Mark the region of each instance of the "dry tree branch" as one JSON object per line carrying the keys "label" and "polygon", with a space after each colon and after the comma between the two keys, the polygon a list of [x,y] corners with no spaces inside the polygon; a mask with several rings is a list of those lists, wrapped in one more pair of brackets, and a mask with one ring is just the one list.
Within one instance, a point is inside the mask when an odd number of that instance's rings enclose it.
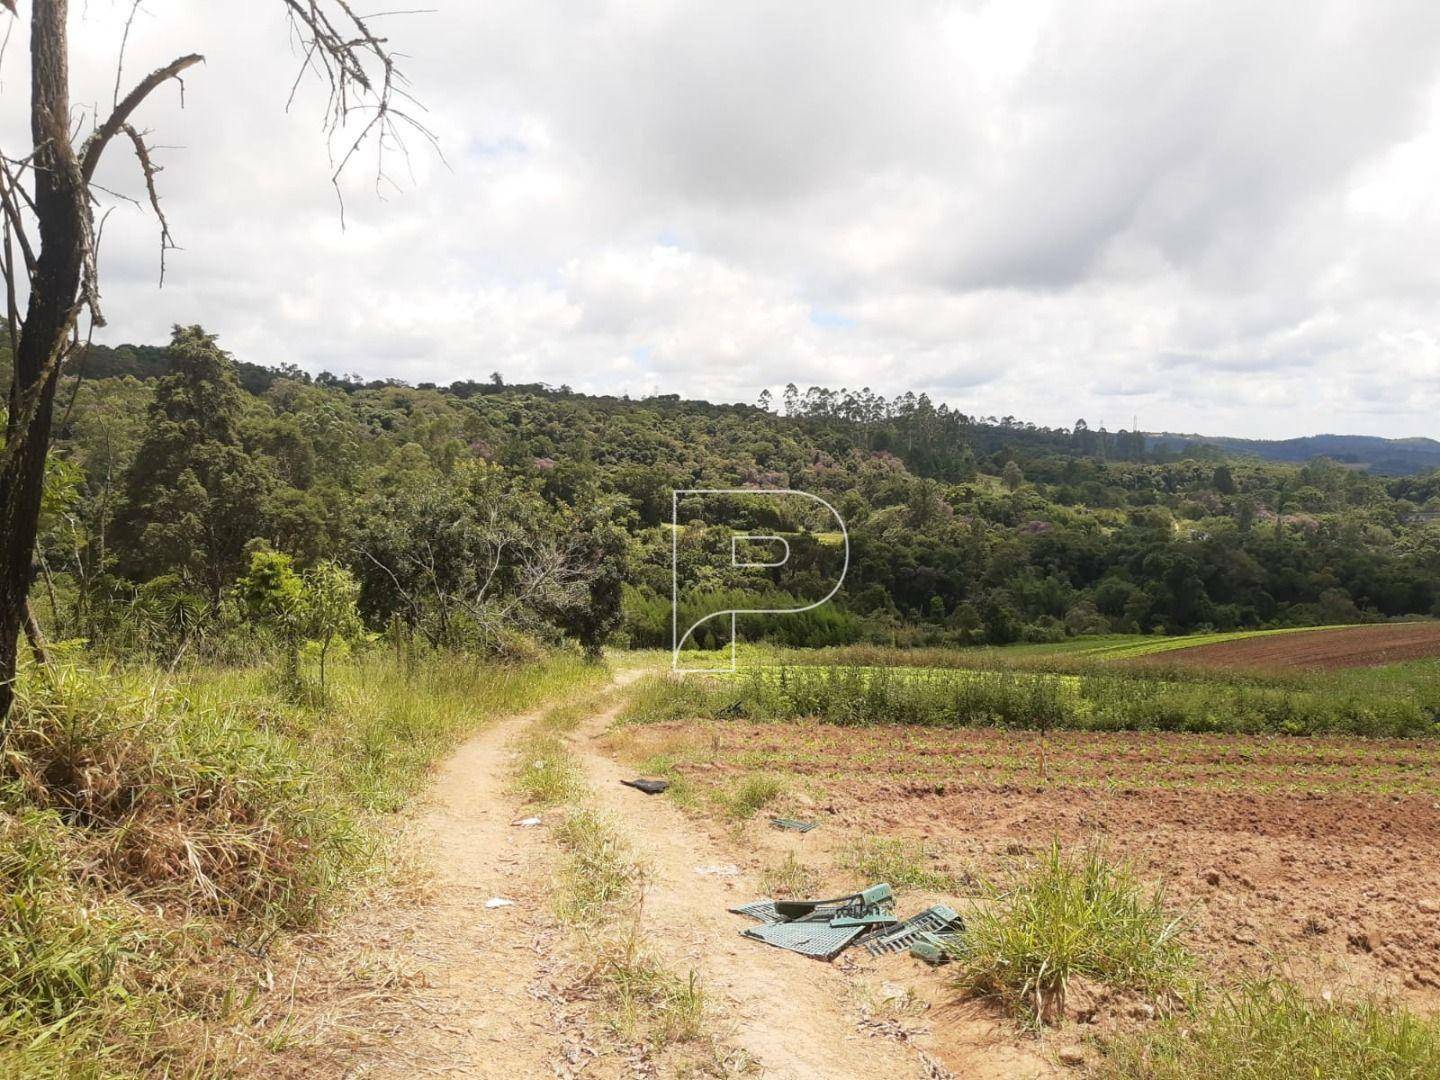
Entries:
{"label": "dry tree branch", "polygon": [[201,54],[190,54],[179,58],[153,72],[138,84],[114,109],[105,122],[98,127],[86,141],[82,150],[81,175],[87,185],[93,176],[102,154],[111,139],[124,128],[132,114],[157,87],[172,79],[180,83],[183,92],[184,83],[180,76],[186,69],[205,61]]}
{"label": "dry tree branch", "polygon": [[384,157],[387,147],[393,144],[408,161],[409,157],[399,133],[403,127],[417,132],[438,152],[437,136],[409,112],[397,106],[397,102],[415,102],[405,89],[406,80],[397,65],[397,55],[389,48],[387,39],[373,32],[372,21],[383,15],[358,15],[349,0],[285,0],[296,37],[305,51],[299,75],[308,69],[324,77],[331,87],[325,113],[325,130],[333,140],[355,114],[369,113],[354,140],[347,140],[338,156],[332,151],[332,183],[339,203],[342,228],[345,223],[345,206],[339,180],[360,148],[374,135],[377,149],[376,188],[385,180]]}
{"label": "dry tree branch", "polygon": [[3,209],[7,224],[12,229],[25,261],[27,276],[33,276],[36,263],[36,259],[25,228],[25,222],[16,199],[17,194],[24,202],[29,203],[29,197],[20,183],[20,177],[11,172],[9,160],[0,153],[0,209]]}
{"label": "dry tree branch", "polygon": [[168,222],[161,207],[158,193],[155,183],[155,175],[161,171],[161,167],[154,165],[148,148],[141,134],[130,123],[124,123],[120,129],[130,138],[143,173],[150,204],[159,222],[161,231],[160,286],[163,287],[166,268],[166,251],[176,248],[169,228]]}
{"label": "dry tree branch", "polygon": [[133,0],[131,10],[126,20],[121,40],[117,61],[115,80],[112,101],[112,108],[118,107],[120,90],[122,80],[124,60],[131,30],[134,20],[141,7],[143,0]]}

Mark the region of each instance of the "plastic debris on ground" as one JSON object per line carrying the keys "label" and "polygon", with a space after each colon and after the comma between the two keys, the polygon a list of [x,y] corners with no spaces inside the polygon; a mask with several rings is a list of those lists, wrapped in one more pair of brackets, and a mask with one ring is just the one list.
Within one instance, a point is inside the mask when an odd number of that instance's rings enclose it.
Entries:
{"label": "plastic debris on ground", "polygon": [[893,893],[888,884],[881,883],[856,894],[824,900],[794,900],[760,901],[731,910],[756,919],[762,925],[741,931],[743,936],[794,952],[828,961],[878,926],[894,925]]}
{"label": "plastic debris on ground", "polygon": [[495,909],[514,905],[516,901],[500,897],[494,897],[487,900],[484,906],[488,909]]}
{"label": "plastic debris on ground", "polygon": [[850,946],[863,945],[872,956],[906,951],[932,965],[946,964],[965,927],[959,913],[944,905],[933,906],[900,923],[893,914],[893,891],[883,882],[853,895],[825,900],[759,900],[728,910],[755,920],[760,925],[742,930],[742,936],[787,950],[829,961]]}
{"label": "plastic debris on ground", "polygon": [[733,864],[717,864],[695,867],[695,873],[704,876],[737,876],[740,872],[739,867]]}
{"label": "plastic debris on ground", "polygon": [[964,930],[964,923],[957,911],[945,905],[936,905],[921,912],[867,941],[865,947],[871,955],[900,952],[908,948],[922,933],[941,934],[954,934]]}
{"label": "plastic debris on ground", "polygon": [[520,819],[512,822],[512,825],[518,827],[533,827],[538,826],[542,823],[542,819],[537,816],[533,816]]}
{"label": "plastic debris on ground", "polygon": [[803,834],[815,829],[819,823],[781,817],[772,817],[769,824],[778,829],[797,832]]}
{"label": "plastic debris on ground", "polygon": [[939,966],[949,963],[952,958],[953,947],[958,944],[959,934],[955,933],[944,935],[940,935],[926,931],[921,931],[918,936],[911,944],[909,950],[911,956],[921,960],[931,966]]}
{"label": "plastic debris on ground", "polygon": [[635,780],[621,780],[620,782],[625,785],[641,791],[648,795],[655,795],[663,793],[670,787],[670,782],[665,780],[640,778]]}

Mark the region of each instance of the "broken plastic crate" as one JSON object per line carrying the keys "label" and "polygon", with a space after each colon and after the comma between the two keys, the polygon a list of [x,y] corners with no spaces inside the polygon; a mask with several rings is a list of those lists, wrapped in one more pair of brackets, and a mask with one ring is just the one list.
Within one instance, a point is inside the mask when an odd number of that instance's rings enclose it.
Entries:
{"label": "broken plastic crate", "polygon": [[771,825],[778,829],[797,832],[802,834],[807,833],[817,827],[817,823],[803,820],[780,817],[771,817],[770,821]]}
{"label": "broken plastic crate", "polygon": [[863,935],[874,932],[875,927],[893,924],[893,894],[888,884],[882,883],[856,894],[824,900],[763,900],[731,909],[735,913],[754,918],[762,924],[742,931],[743,936],[807,956],[830,960]]}
{"label": "broken plastic crate", "polygon": [[865,946],[870,955],[878,955],[899,952],[907,949],[925,934],[933,935],[943,941],[947,935],[952,936],[964,931],[964,922],[958,912],[945,905],[936,905],[923,911],[888,930],[882,931],[866,942]]}

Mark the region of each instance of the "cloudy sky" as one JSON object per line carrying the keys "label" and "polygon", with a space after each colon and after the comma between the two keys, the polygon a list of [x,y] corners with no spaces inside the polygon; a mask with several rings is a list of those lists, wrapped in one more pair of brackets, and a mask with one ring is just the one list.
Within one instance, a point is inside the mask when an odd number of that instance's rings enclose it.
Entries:
{"label": "cloudy sky", "polygon": [[[1440,4],[1417,2],[1149,3],[732,0],[686,4],[629,0],[424,0],[437,11],[383,19],[438,132],[445,161],[419,148],[380,199],[365,167],[351,173],[342,231],[320,125],[324,95],[313,84],[284,112],[298,60],[278,0],[146,0],[126,54],[127,80],[184,51],[208,56],[188,77],[184,110],[168,88],[142,117],[160,144],[166,207],[179,244],[161,291],[154,221],[121,204],[106,226],[102,272],[111,341],[163,341],[172,322],[202,322],[244,360],[437,382],[502,374],[590,390],[747,400],[787,382],[924,391],[968,412],[1093,425],[1279,437],[1324,431],[1440,436]],[[110,102],[125,0],[74,0],[76,102]],[[18,31],[4,60],[0,134],[12,154],[24,135],[25,40]],[[140,195],[137,172],[113,150],[104,183]]]}

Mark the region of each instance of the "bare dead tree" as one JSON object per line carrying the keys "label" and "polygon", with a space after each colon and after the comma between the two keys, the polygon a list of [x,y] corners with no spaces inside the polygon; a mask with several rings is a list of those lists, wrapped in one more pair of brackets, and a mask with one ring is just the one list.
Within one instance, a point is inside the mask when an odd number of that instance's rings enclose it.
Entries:
{"label": "bare dead tree", "polygon": [[[112,142],[122,134],[137,158],[150,207],[159,221],[163,281],[165,252],[174,246],[162,211],[151,144],[132,120],[155,91],[174,81],[183,90],[183,75],[205,59],[197,53],[180,56],[143,77],[123,98],[119,93],[125,49],[138,2],[133,6],[121,42],[113,109],[86,134],[70,103],[68,0],[32,0],[30,20],[30,96],[31,146],[24,156],[8,157],[0,147],[0,270],[4,273],[7,328],[14,362],[0,463],[0,748],[8,731],[19,645],[31,585],[45,465],[50,446],[56,388],[66,360],[81,345],[81,324],[103,325],[97,262],[96,207],[104,191],[95,181],[96,171]],[[304,58],[300,73],[315,72],[329,88],[325,127],[332,141],[333,181],[338,195],[340,177],[365,144],[377,145],[376,184],[384,182],[386,153],[404,150],[407,130],[433,142],[430,132],[416,119],[416,109],[388,42],[371,27],[377,16],[358,15],[349,0],[277,0],[284,4]],[[16,0],[0,0],[0,20],[21,19]]]}

